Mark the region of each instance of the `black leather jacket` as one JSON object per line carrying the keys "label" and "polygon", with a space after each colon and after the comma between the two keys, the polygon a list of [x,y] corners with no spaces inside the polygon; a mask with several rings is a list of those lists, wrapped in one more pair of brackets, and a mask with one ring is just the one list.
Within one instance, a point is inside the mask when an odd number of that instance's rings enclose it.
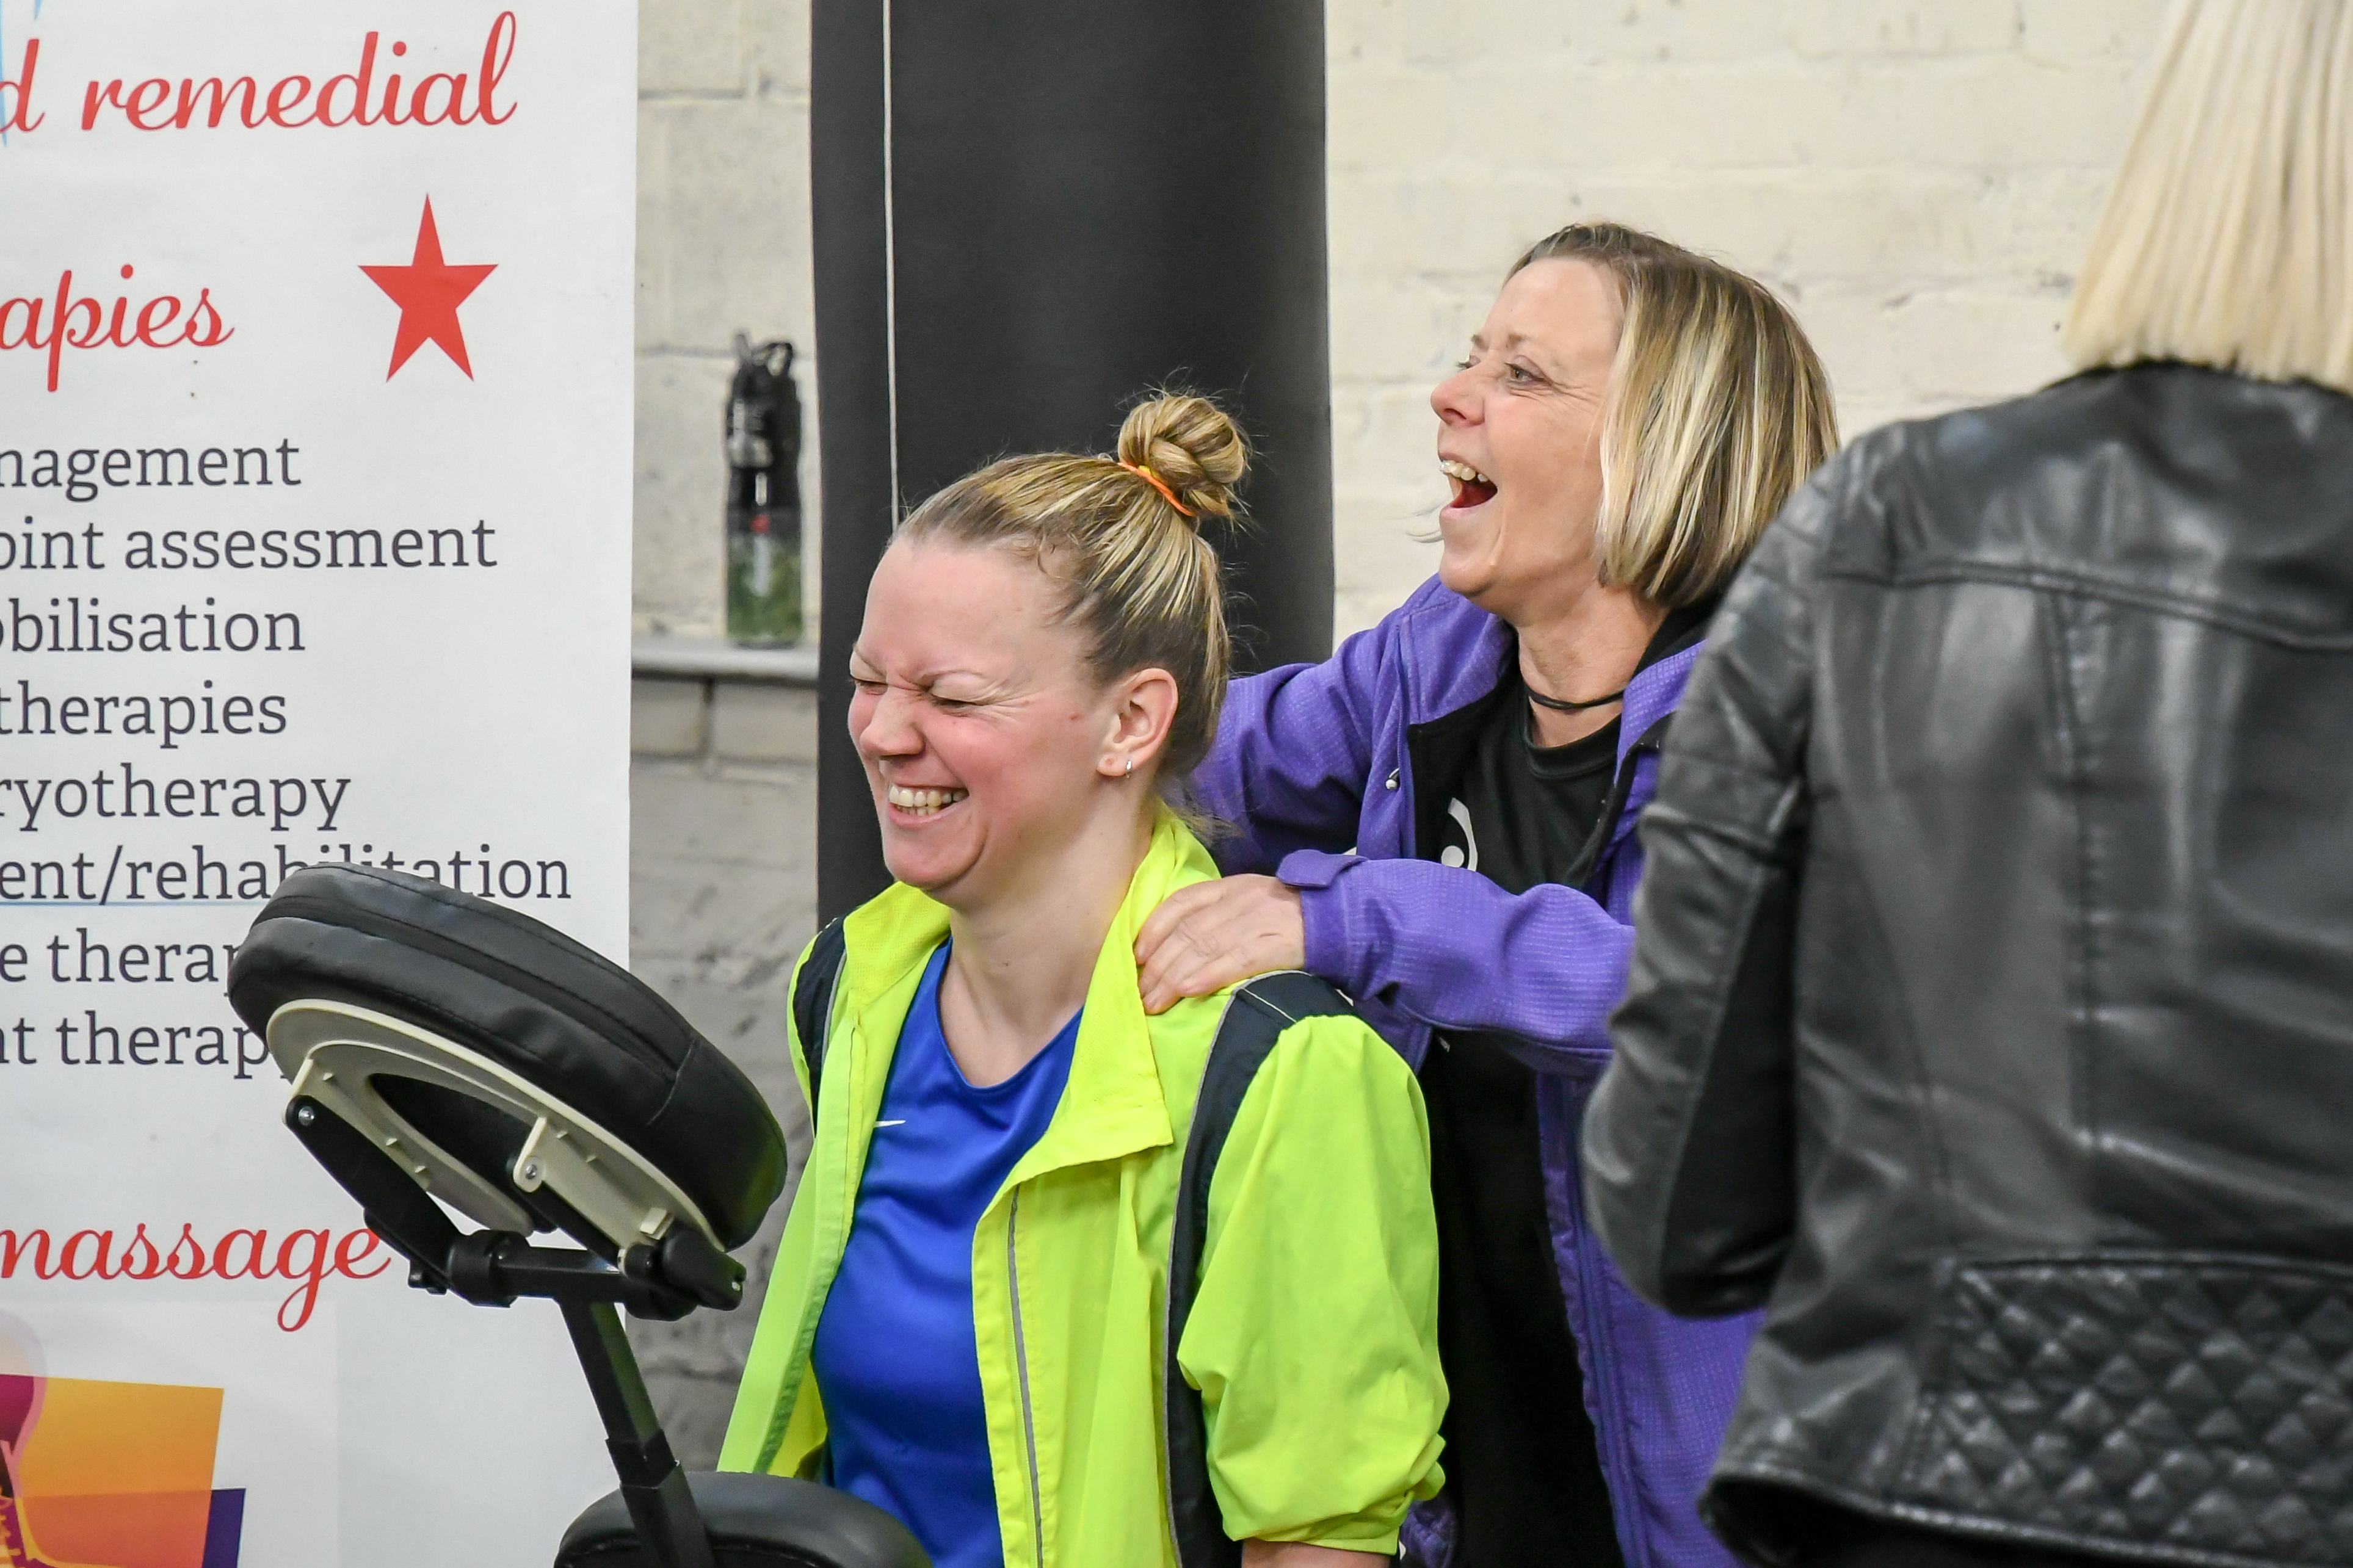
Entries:
{"label": "black leather jacket", "polygon": [[1830,465],[1776,522],[1730,595],[1670,736],[1658,795],[1641,828],[1649,856],[1629,996],[1612,1024],[1617,1054],[1584,1125],[1590,1217],[1636,1289],[1683,1314],[1768,1309],[1703,1512],[1752,1562],[1800,1563],[1822,1506],[1980,1536],[2158,1562],[2353,1563],[2353,397],[2161,363],[2078,377],[2018,402],[1873,433]]}

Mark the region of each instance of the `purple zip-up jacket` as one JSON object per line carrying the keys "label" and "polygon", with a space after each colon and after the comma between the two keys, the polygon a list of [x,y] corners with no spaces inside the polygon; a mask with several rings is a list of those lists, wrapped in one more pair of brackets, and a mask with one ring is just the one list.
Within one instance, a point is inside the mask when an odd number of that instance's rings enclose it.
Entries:
{"label": "purple zip-up jacket", "polygon": [[[1273,872],[1303,895],[1307,969],[1340,986],[1418,1070],[1436,1029],[1493,1032],[1537,1071],[1540,1155],[1554,1249],[1627,1568],[1725,1568],[1734,1561],[1702,1526],[1695,1511],[1734,1403],[1756,1317],[1699,1322],[1674,1319],[1638,1300],[1584,1222],[1577,1139],[1585,1104],[1609,1056],[1606,1021],[1623,993],[1632,941],[1631,909],[1644,858],[1633,827],[1656,783],[1656,726],[1679,701],[1698,647],[1644,668],[1626,689],[1620,730],[1620,769],[1639,748],[1631,786],[1588,884],[1600,897],[1552,884],[1514,896],[1477,872],[1417,858],[1409,730],[1468,707],[1494,691],[1514,641],[1507,626],[1433,579],[1374,629],[1348,638],[1329,661],[1275,669],[1229,685],[1216,745],[1192,780],[1204,805],[1240,831],[1214,847],[1227,872]],[[1451,1555],[1451,1510],[1443,1496],[1408,1521],[1410,1557],[1441,1568]]]}

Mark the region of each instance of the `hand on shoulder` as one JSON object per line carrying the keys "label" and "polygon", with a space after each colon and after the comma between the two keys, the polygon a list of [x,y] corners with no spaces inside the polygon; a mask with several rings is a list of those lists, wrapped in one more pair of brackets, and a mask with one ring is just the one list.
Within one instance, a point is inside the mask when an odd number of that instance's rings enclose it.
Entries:
{"label": "hand on shoulder", "polygon": [[1299,892],[1271,876],[1246,875],[1192,884],[1173,893],[1145,920],[1134,944],[1143,1002],[1147,1014],[1160,1015],[1183,998],[1208,995],[1227,986],[1273,971],[1303,968],[1304,962],[1303,914]]}

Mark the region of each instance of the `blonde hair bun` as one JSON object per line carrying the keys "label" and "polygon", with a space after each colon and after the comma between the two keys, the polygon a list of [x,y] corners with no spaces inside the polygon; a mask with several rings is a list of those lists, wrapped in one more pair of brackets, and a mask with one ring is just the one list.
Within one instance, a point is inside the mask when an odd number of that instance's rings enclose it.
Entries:
{"label": "blonde hair bun", "polygon": [[1198,515],[1232,518],[1240,507],[1235,490],[1248,470],[1249,443],[1231,417],[1207,397],[1163,393],[1138,404],[1125,415],[1116,445],[1119,461],[1148,470],[1165,485],[1181,508]]}
{"label": "blonde hair bun", "polygon": [[1148,667],[1165,669],[1176,679],[1179,701],[1155,773],[1155,787],[1181,812],[1190,812],[1185,780],[1210,749],[1231,667],[1217,552],[1199,527],[1200,516],[1235,519],[1240,506],[1235,489],[1248,468],[1248,442],[1234,420],[1205,396],[1150,394],[1126,414],[1119,437],[1117,462],[1100,455],[1046,453],[1004,458],[949,485],[924,501],[895,531],[894,541],[1008,547],[1024,555],[1059,584],[1065,596],[1065,621],[1078,632],[1089,670],[1103,682]]}

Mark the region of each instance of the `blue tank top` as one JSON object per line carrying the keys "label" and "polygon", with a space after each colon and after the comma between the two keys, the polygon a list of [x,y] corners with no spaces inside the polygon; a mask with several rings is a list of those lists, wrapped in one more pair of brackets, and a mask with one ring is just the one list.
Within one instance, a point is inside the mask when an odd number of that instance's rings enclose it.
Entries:
{"label": "blue tank top", "polygon": [[1075,1016],[1043,1051],[1001,1084],[977,1089],[965,1079],[950,1053],[940,1024],[938,992],[950,949],[944,942],[930,959],[898,1040],[841,1264],[818,1324],[812,1363],[829,1426],[828,1458],[832,1485],[881,1507],[908,1526],[938,1568],[1001,1568],[1002,1552],[974,1329],[972,1267],[976,1226],[1014,1165],[1043,1134],[1063,1093],[1080,1020]]}

